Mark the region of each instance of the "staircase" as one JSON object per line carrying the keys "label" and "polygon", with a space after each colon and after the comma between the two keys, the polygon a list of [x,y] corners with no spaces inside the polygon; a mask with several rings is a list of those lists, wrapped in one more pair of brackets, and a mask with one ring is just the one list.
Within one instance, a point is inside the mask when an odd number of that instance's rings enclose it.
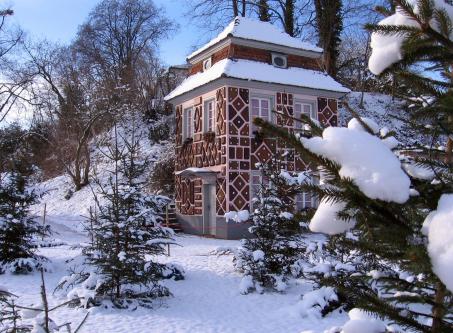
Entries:
{"label": "staircase", "polygon": [[182,229],[180,224],[177,219],[175,210],[175,206],[174,202],[170,202],[166,207],[163,212],[159,214],[162,218],[162,225],[166,227],[168,227],[172,229],[176,232],[182,232]]}

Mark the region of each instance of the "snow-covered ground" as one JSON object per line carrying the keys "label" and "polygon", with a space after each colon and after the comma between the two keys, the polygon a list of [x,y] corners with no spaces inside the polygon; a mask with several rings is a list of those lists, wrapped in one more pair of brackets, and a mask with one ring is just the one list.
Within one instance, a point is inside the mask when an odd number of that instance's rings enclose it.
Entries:
{"label": "snow-covered ground", "polygon": [[[57,310],[51,317],[59,324],[72,322],[74,327],[82,320],[87,310],[91,312],[86,322],[80,332],[200,332],[232,332],[272,332],[299,333],[304,331],[321,332],[333,326],[339,326],[347,322],[347,315],[336,312],[324,318],[311,317],[303,317],[299,311],[297,305],[303,294],[311,290],[311,286],[302,280],[294,281],[285,293],[274,293],[241,295],[238,288],[241,277],[234,269],[231,255],[218,255],[210,253],[219,247],[237,247],[240,242],[205,238],[181,234],[176,238],[180,246],[171,246],[171,256],[159,260],[174,262],[182,266],[186,272],[186,279],[181,281],[165,281],[174,296],[156,301],[154,309],[140,308],[134,311],[93,308],[89,310],[64,307]],[[49,215],[48,221],[58,233],[57,237],[68,244],[51,248],[42,248],[39,252],[51,260],[52,271],[45,274],[48,291],[52,291],[62,276],[66,275],[69,265],[66,261],[80,254],[80,249],[72,246],[85,241],[85,235],[67,226],[74,226],[76,221],[81,222],[81,218],[76,215],[56,216]],[[30,275],[0,275],[0,284],[20,297],[18,303],[23,305],[40,304],[40,280],[38,272]],[[57,305],[65,300],[49,294],[51,305]]]}

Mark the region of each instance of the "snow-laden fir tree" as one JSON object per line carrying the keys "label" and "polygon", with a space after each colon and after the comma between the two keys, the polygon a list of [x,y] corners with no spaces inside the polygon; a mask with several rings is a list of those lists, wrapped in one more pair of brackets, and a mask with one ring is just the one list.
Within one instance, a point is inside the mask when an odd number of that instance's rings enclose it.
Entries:
{"label": "snow-laden fir tree", "polygon": [[[300,233],[300,227],[293,215],[295,186],[288,184],[287,179],[282,174],[279,158],[274,158],[267,163],[260,165],[261,177],[261,184],[252,201],[252,212],[249,218],[252,224],[249,230],[251,238],[242,240],[241,246],[235,255],[235,265],[244,275],[240,287],[242,294],[255,290],[261,293],[266,289],[285,291],[287,278],[291,273],[291,267],[297,260],[301,252]],[[240,220],[241,211],[237,215]]]}
{"label": "snow-laden fir tree", "polygon": [[0,273],[4,273],[7,271],[14,273],[28,273],[43,266],[45,258],[35,253],[36,243],[37,238],[47,236],[50,232],[50,227],[42,225],[32,217],[29,211],[30,205],[35,204],[38,197],[37,193],[28,185],[26,177],[15,171],[0,174]]}
{"label": "snow-laden fir tree", "polygon": [[[318,166],[321,176],[321,184],[305,184],[305,191],[317,192],[322,200],[310,223],[310,230],[331,235],[330,251],[322,254],[323,270],[310,269],[319,284],[334,287],[346,306],[358,308],[393,323],[399,331],[447,333],[453,330],[453,312],[451,292],[446,289],[435,266],[435,259],[429,249],[432,243],[430,219],[426,216],[436,208],[436,204],[442,193],[452,193],[452,166],[440,161],[433,147],[430,154],[416,158],[405,157],[401,151],[398,158],[392,151],[397,144],[388,133],[380,133],[375,123],[368,119],[361,119],[354,111],[350,110],[355,117],[346,128],[321,128],[306,118],[302,118],[311,128],[312,135],[297,136],[257,118],[254,122],[267,133],[283,140],[307,161]],[[440,125],[438,121],[431,121],[425,118],[429,128]],[[448,230],[444,230],[444,237],[449,237]],[[442,258],[448,263],[448,255]],[[432,106],[420,105],[434,110]]]}
{"label": "snow-laden fir tree", "polygon": [[[112,162],[113,167],[107,179],[95,179],[99,192],[96,196],[96,214],[92,214],[91,219],[86,225],[92,240],[91,244],[83,249],[86,264],[93,269],[64,278],[61,285],[82,284],[82,288],[91,290],[89,300],[85,299],[85,306],[100,304],[102,299],[110,299],[116,307],[126,307],[132,299],[138,300],[139,304],[146,305],[152,298],[170,295],[169,290],[158,282],[163,279],[171,277],[182,278],[182,272],[173,265],[160,264],[155,257],[166,254],[164,245],[174,243],[172,230],[161,225],[161,220],[158,214],[170,201],[166,197],[147,194],[145,188],[145,172],[149,166],[148,161],[143,157],[144,153],[141,149],[140,138],[134,121],[129,121],[133,125],[114,126],[113,136],[102,150],[103,155]],[[74,294],[85,293],[76,290]]]}
{"label": "snow-laden fir tree", "polygon": [[[430,186],[430,181],[421,182],[403,171],[399,160],[386,145],[393,140],[378,138],[368,124],[359,118],[351,121],[348,128],[328,128],[323,130],[308,120],[313,132],[320,136],[300,138],[260,119],[254,121],[267,132],[284,140],[309,162],[319,167],[321,176],[320,185],[306,183],[303,190],[317,193],[321,199],[320,205],[311,220],[309,229],[331,235],[330,246],[317,255],[321,261],[302,274],[311,278],[321,286],[334,287],[340,299],[347,309],[355,307],[397,324],[402,333],[409,329],[415,332],[450,332],[453,327],[452,295],[446,290],[433,269],[427,249],[427,238],[423,230],[425,218],[433,204],[429,196],[438,196],[439,183]],[[409,190],[410,180],[414,188]]]}
{"label": "snow-laden fir tree", "polygon": [[[322,196],[321,204],[311,222],[311,228],[333,234],[329,253],[324,253],[324,259],[341,262],[328,272],[317,272],[320,283],[335,287],[341,298],[351,306],[357,307],[396,325],[400,332],[453,332],[453,308],[452,304],[453,276],[453,170],[452,163],[453,111],[452,94],[453,6],[444,1],[416,1],[394,1],[398,5],[396,13],[386,12],[389,16],[378,25],[369,27],[373,31],[372,42],[373,53],[370,59],[370,70],[376,74],[393,74],[399,82],[399,96],[408,100],[408,125],[431,140],[423,145],[399,151],[397,163],[389,158],[376,160],[379,151],[384,153],[377,141],[394,148],[391,138],[377,138],[378,132],[371,122],[356,117],[348,129],[319,129],[312,123],[313,133],[319,138],[298,138],[262,121],[257,121],[267,132],[282,138],[303,156],[319,165],[324,175],[322,186],[312,188]],[[391,166],[395,172],[401,169],[409,180],[410,190],[401,181],[399,186],[395,186],[395,180],[384,173],[370,172],[373,177],[360,177],[365,172]],[[360,159],[352,160],[350,146],[354,148]],[[351,138],[347,145],[339,141],[347,136]],[[420,68],[425,68],[433,74],[419,73]],[[361,128],[362,133],[352,132],[353,128]],[[378,186],[380,191],[369,191]],[[392,194],[402,197],[391,199]],[[443,143],[443,148],[438,147],[439,142]]]}

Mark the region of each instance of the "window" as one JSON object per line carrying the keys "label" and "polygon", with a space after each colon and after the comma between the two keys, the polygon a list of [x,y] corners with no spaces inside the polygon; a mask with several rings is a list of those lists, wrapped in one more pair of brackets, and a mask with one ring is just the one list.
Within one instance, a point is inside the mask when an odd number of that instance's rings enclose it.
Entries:
{"label": "window", "polygon": [[183,139],[192,138],[193,136],[193,111],[192,107],[188,108],[184,110],[183,124],[184,122],[183,129]]}
{"label": "window", "polygon": [[211,57],[209,58],[204,60],[203,63],[203,71],[205,71],[211,68],[212,62]]}
{"label": "window", "polygon": [[296,207],[297,211],[308,208],[315,208],[317,205],[317,196],[312,193],[308,192],[304,192],[296,195]]}
{"label": "window", "polygon": [[252,172],[251,179],[252,177],[251,186],[251,198],[257,198],[260,189],[261,183],[261,177],[260,173],[256,172]]}
{"label": "window", "polygon": [[274,53],[272,53],[272,65],[279,68],[287,68],[287,56],[285,55]]}
{"label": "window", "polygon": [[[314,109],[314,104],[309,102],[304,102],[296,101],[294,105],[294,114],[296,119],[300,119],[302,114],[314,120],[318,120],[317,119],[316,113]],[[302,129],[303,125],[303,123],[299,121],[294,121],[295,125],[294,125],[296,129]]]}
{"label": "window", "polygon": [[269,179],[265,177],[263,178],[261,171],[252,171],[251,174],[250,193],[251,191],[252,207],[253,205],[253,198],[257,198],[261,188],[264,184],[265,186],[269,185]]}
{"label": "window", "polygon": [[215,106],[214,99],[211,99],[204,102],[204,132],[215,132]]}
{"label": "window", "polygon": [[253,97],[251,100],[251,113],[252,129],[251,133],[252,133],[257,130],[256,126],[253,124],[253,120],[258,117],[270,122],[271,120],[271,99],[267,98]]}

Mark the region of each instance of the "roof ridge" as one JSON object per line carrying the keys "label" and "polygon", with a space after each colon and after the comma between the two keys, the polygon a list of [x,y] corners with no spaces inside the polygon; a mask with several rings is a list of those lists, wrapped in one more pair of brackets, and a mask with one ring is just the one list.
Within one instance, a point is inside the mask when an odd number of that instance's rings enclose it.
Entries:
{"label": "roof ridge", "polygon": [[323,49],[309,43],[305,42],[298,38],[291,36],[272,23],[260,21],[252,18],[237,16],[215,37],[207,43],[192,53],[186,58],[190,59],[200,54],[220,42],[229,37],[235,37],[267,43],[321,53]]}

